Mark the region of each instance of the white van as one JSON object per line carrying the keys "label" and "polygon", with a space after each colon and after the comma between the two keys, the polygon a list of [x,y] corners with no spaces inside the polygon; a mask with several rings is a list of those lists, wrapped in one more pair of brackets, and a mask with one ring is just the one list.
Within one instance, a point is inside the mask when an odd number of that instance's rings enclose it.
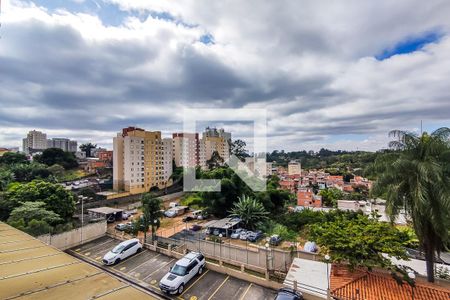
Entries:
{"label": "white van", "polygon": [[191,214],[192,218],[194,219],[198,219],[198,217],[202,215],[202,210],[195,210],[197,211],[193,211]]}
{"label": "white van", "polygon": [[103,262],[105,265],[109,265],[116,264],[130,256],[139,252],[142,250],[142,245],[139,240],[140,239],[130,239],[119,244],[106,254],[103,258]]}

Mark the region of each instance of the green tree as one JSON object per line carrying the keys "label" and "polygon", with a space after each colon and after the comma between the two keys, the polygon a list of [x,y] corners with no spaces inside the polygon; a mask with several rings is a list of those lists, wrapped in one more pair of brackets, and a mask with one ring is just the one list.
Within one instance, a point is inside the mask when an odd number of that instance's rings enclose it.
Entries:
{"label": "green tree", "polygon": [[207,165],[209,170],[211,170],[217,168],[218,168],[223,165],[224,161],[217,151],[213,151],[213,152],[210,159],[206,161],[206,165]]}
{"label": "green tree", "polygon": [[403,246],[401,233],[393,226],[385,222],[380,222],[375,218],[370,218],[364,215],[359,215],[353,219],[349,219],[344,214],[332,221],[323,223],[317,223],[310,226],[309,238],[317,243],[321,248],[321,252],[330,254],[334,262],[348,262],[351,268],[360,267],[367,267],[369,270],[375,267],[392,268],[392,264],[389,258],[382,255],[387,254],[398,259],[407,259],[406,253]]}
{"label": "green tree", "polygon": [[61,185],[38,180],[35,180],[31,182],[22,184],[20,183],[15,183],[11,184],[6,193],[4,199],[0,200],[0,217],[7,219],[12,210],[25,202],[43,202],[46,204],[45,208],[56,213],[65,220],[70,219],[75,211],[75,203],[73,194],[69,191],[65,190]]}
{"label": "green tree", "polygon": [[55,176],[57,177],[61,177],[65,174],[65,170],[64,167],[58,164],[54,164],[50,166],[46,169],[49,171]]}
{"label": "green tree", "polygon": [[27,226],[31,220],[40,220],[44,221],[48,224],[56,224],[61,222],[62,220],[59,215],[53,212],[46,209],[46,203],[42,202],[24,202],[18,207],[13,209],[8,219],[8,223],[15,222],[20,220],[24,220],[25,226]]}
{"label": "green tree", "polygon": [[152,236],[152,242],[154,239],[157,228],[160,226],[160,219],[162,216],[161,208],[162,204],[161,198],[155,196],[151,193],[144,193],[141,199],[143,215],[142,214],[141,224],[143,228],[144,234],[144,239],[146,242],[146,235],[150,226],[151,230]]}
{"label": "green tree", "polygon": [[86,143],[79,146],[79,148],[81,151],[86,153],[86,157],[91,157],[91,153],[92,149],[96,148],[97,147],[96,143],[95,145],[89,142],[90,143]]}
{"label": "green tree", "polygon": [[419,136],[413,133],[395,130],[389,134],[396,140],[390,142],[390,146],[398,151],[396,157],[390,157],[384,162],[379,163],[376,167],[381,173],[375,185],[375,194],[385,193],[387,197],[387,211],[393,221],[401,209],[405,207],[407,214],[411,217],[414,229],[425,254],[427,270],[427,278],[429,282],[434,282],[434,270],[435,252],[439,253],[445,246],[449,239],[450,217],[450,198],[449,194],[450,180],[450,149],[449,142],[450,128],[440,128],[430,134],[426,132]]}
{"label": "green tree", "polygon": [[8,169],[0,169],[0,192],[5,191],[10,183],[14,181],[14,177],[12,172]]}
{"label": "green tree", "polygon": [[241,197],[239,197],[239,201],[235,203],[231,211],[231,217],[237,217],[241,219],[245,227],[253,230],[263,222],[267,220],[269,213],[265,210],[263,205],[258,201],[254,198],[244,195]]}
{"label": "green tree", "polygon": [[246,143],[242,140],[238,139],[234,141],[233,141],[230,146],[231,146],[231,154],[234,155],[244,162],[245,157],[249,157],[248,150],[246,150]]}
{"label": "green tree", "polygon": [[50,149],[45,149],[42,154],[38,158],[37,156],[36,160],[48,166],[52,166],[56,164],[62,165],[65,169],[69,169],[74,168],[78,166],[78,164],[75,157],[73,153],[69,152],[66,152],[61,149],[57,148],[48,148]]}
{"label": "green tree", "polygon": [[42,220],[38,220],[34,219],[29,222],[28,226],[24,228],[24,231],[28,233],[33,236],[38,236],[44,234],[50,233],[52,229],[52,227],[46,222]]}
{"label": "green tree", "polygon": [[24,154],[20,153],[8,152],[0,156],[0,164],[10,166],[10,165],[19,164],[25,164],[29,163],[29,162],[27,158]]}
{"label": "green tree", "polygon": [[341,200],[344,199],[344,193],[340,190],[336,188],[328,188],[330,189],[325,189],[320,191],[318,194],[322,196],[322,200],[324,205],[330,207],[337,207],[337,200]]}
{"label": "green tree", "polygon": [[35,162],[28,164],[17,164],[10,166],[9,170],[13,173],[14,181],[21,182],[27,182],[31,181],[35,179],[41,179],[45,180],[50,179],[52,174],[45,165]]}

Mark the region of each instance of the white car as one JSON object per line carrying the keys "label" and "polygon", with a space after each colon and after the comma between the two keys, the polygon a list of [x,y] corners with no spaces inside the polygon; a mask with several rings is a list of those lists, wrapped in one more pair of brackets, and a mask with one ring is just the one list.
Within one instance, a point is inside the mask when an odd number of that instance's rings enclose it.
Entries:
{"label": "white car", "polygon": [[142,245],[139,241],[139,239],[130,239],[119,244],[106,254],[105,254],[103,258],[103,262],[105,265],[109,265],[116,264],[130,256],[139,252],[142,250]]}
{"label": "white car", "polygon": [[164,277],[160,281],[159,286],[162,291],[169,294],[181,294],[184,290],[185,285],[197,274],[201,275],[205,267],[206,262],[204,257],[201,253],[197,252],[190,252],[180,259],[176,263]]}
{"label": "white car", "polygon": [[229,236],[233,239],[239,239],[241,234],[242,234],[246,231],[244,229],[240,228],[235,230],[234,230],[232,234]]}

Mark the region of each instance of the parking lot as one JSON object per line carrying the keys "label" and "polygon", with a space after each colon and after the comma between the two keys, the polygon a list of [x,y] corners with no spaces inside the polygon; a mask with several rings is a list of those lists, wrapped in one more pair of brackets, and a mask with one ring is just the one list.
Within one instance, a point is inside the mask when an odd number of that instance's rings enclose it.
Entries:
{"label": "parking lot", "polygon": [[[125,276],[142,286],[159,290],[158,284],[160,280],[168,271],[171,266],[176,262],[175,258],[170,257],[151,251],[147,249],[113,266],[103,266],[101,261],[104,255],[116,245],[121,242],[107,236],[103,237],[72,249],[68,253],[73,252],[94,263],[101,267],[109,269],[120,275]],[[184,292],[180,295],[171,297],[174,299],[187,299],[191,300],[198,299],[233,299],[237,300],[246,299],[274,299],[276,293],[272,290],[210,270],[206,270],[201,276],[194,277],[185,288]]]}

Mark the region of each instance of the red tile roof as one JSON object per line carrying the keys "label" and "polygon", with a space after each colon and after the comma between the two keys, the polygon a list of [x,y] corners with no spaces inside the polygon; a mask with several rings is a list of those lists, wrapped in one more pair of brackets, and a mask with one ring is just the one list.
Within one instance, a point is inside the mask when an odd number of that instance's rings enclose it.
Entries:
{"label": "red tile roof", "polygon": [[[412,287],[407,283],[399,284],[388,273],[356,271],[354,272],[346,271],[341,267],[333,266],[333,270],[330,279],[332,296],[337,299],[348,300],[408,300],[412,299]],[[440,286],[423,282],[417,282],[414,291],[414,300],[450,300],[450,290]]]}

